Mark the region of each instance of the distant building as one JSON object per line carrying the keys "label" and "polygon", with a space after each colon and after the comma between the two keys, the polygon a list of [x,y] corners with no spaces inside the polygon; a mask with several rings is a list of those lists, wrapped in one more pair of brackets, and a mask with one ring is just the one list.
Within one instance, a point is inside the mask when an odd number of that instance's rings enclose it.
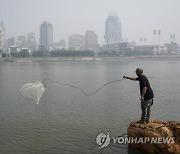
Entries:
{"label": "distant building", "polygon": [[61,50],[60,46],[60,42],[54,42],[53,45],[53,50]]}
{"label": "distant building", "polygon": [[98,42],[98,38],[95,32],[93,31],[86,31],[85,36],[85,49],[88,50],[93,50],[94,51],[98,50],[99,47]]}
{"label": "distant building", "polygon": [[69,50],[84,50],[85,42],[85,36],[84,35],[74,34],[70,36],[69,36],[68,40],[68,44]]}
{"label": "distant building", "polygon": [[4,44],[4,35],[3,30],[0,24],[0,50],[3,48]]}
{"label": "distant building", "polygon": [[30,53],[31,55],[31,50],[28,48],[21,48],[18,46],[10,46],[8,49],[8,51],[2,53],[8,54],[6,55],[13,53],[26,52]]}
{"label": "distant building", "polygon": [[2,63],[2,51],[4,44],[4,35],[3,30],[0,24],[0,63]]}
{"label": "distant building", "polygon": [[2,51],[2,53],[6,55],[10,55],[10,53],[9,48],[3,48]]}
{"label": "distant building", "polygon": [[16,38],[14,37],[12,37],[8,39],[7,42],[8,48],[11,46],[16,46]]}
{"label": "distant building", "polygon": [[[28,33],[26,38],[26,35],[22,35],[17,37],[17,44],[15,44],[21,48],[26,48],[31,50],[32,51],[36,51],[37,49],[37,44],[35,40],[35,34],[33,33]],[[12,44],[11,46],[13,46]]]}
{"label": "distant building", "polygon": [[[149,53],[147,52],[157,54],[160,50],[159,51],[160,47],[159,45],[137,45],[133,47],[133,50],[141,52],[146,52]],[[160,49],[163,50],[163,47]]]}
{"label": "distant building", "polygon": [[2,63],[2,52],[0,50],[0,63]]}
{"label": "distant building", "polygon": [[52,24],[48,23],[50,22],[44,21],[40,26],[40,38],[39,43],[40,41],[39,45],[39,49],[41,50],[45,50],[50,51],[52,49],[53,45],[53,28]]}
{"label": "distant building", "polygon": [[167,54],[167,47],[164,45],[159,45],[158,55],[159,54]]}
{"label": "distant building", "polygon": [[173,54],[177,53],[178,46],[177,43],[172,42],[170,43],[164,44],[167,49],[167,54]]}
{"label": "distant building", "polygon": [[60,46],[63,48],[67,47],[66,46],[65,40],[60,40]]}
{"label": "distant building", "polygon": [[9,53],[13,53],[20,52],[20,47],[18,46],[10,46],[9,49]]}
{"label": "distant building", "polygon": [[118,16],[117,13],[116,13],[113,11],[111,11],[107,19],[106,18],[105,29],[105,34],[104,39],[105,37],[105,43],[116,43],[122,41],[122,33],[121,24]]}
{"label": "distant building", "polygon": [[17,45],[21,47],[23,46],[23,45],[26,41],[26,36],[24,35],[20,35],[22,36],[17,36]]}
{"label": "distant building", "polygon": [[22,48],[28,48],[32,51],[37,51],[37,45],[36,41],[27,41],[23,44]]}
{"label": "distant building", "polygon": [[27,36],[27,41],[32,42],[30,41],[35,41],[35,33],[28,33]]}
{"label": "distant building", "polygon": [[23,48],[28,48],[32,51],[37,51],[37,44],[35,38],[35,34],[33,33],[28,33],[27,36],[27,40],[23,46]]}
{"label": "distant building", "polygon": [[177,47],[177,54],[180,54],[180,44],[178,44]]}
{"label": "distant building", "polygon": [[28,48],[23,48],[22,47],[21,52],[26,52],[30,54],[31,54],[31,50]]}
{"label": "distant building", "polygon": [[[6,45],[6,32],[4,22],[0,21],[0,25],[2,33],[1,31],[1,40],[3,43],[3,47],[7,46]],[[3,36],[3,37],[2,38],[2,36]]]}
{"label": "distant building", "polygon": [[57,42],[53,43],[53,49],[56,50],[60,50],[65,49],[65,41],[64,40],[60,40],[60,42]]}
{"label": "distant building", "polygon": [[135,45],[135,42],[120,42],[116,43],[113,43],[105,44],[102,46],[102,50],[105,51],[110,52],[115,51],[121,53],[122,53],[127,50],[131,50]]}

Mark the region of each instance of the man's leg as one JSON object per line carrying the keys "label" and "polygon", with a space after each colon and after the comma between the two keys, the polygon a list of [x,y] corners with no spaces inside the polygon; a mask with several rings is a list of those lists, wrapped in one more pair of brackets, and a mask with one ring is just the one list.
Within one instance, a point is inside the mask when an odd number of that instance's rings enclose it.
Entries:
{"label": "man's leg", "polygon": [[146,123],[149,123],[150,116],[151,108],[152,104],[153,106],[153,99],[149,100],[148,103],[147,114]]}
{"label": "man's leg", "polygon": [[151,111],[150,107],[152,106],[148,106],[147,110],[147,114],[146,123],[149,123],[150,115],[150,109]]}
{"label": "man's leg", "polygon": [[147,101],[143,101],[142,103],[141,101],[141,108],[142,112],[141,117],[141,123],[144,124],[146,123],[147,115],[148,110]]}

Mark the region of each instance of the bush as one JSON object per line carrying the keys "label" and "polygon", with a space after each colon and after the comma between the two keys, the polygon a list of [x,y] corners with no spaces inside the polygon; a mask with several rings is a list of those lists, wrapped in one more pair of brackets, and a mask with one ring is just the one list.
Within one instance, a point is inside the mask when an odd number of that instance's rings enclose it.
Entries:
{"label": "bush", "polygon": [[124,52],[124,56],[130,56],[139,55],[137,56],[144,55],[153,55],[153,52],[142,51],[134,50],[128,50]]}
{"label": "bush", "polygon": [[97,54],[100,56],[120,56],[122,53],[121,52],[113,51],[102,51]]}
{"label": "bush", "polygon": [[26,51],[21,51],[23,52],[15,52],[11,53],[11,56],[16,57],[30,57],[30,53]]}
{"label": "bush", "polygon": [[51,57],[72,57],[83,56],[87,56],[85,57],[90,56],[94,56],[95,55],[94,51],[78,51],[64,50],[54,50],[56,51],[51,51],[50,54]]}
{"label": "bush", "polygon": [[32,57],[45,57],[49,55],[49,52],[47,51],[33,51]]}

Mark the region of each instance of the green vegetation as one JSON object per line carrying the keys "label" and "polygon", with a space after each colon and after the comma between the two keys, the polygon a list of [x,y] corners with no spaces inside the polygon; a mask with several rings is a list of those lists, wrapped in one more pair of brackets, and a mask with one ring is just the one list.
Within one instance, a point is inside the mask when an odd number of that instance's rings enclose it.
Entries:
{"label": "green vegetation", "polygon": [[21,51],[23,52],[15,52],[11,53],[11,56],[16,57],[30,57],[30,53],[26,51]]}
{"label": "green vegetation", "polygon": [[153,52],[142,51],[134,50],[126,50],[123,55],[126,56],[132,56],[139,55],[137,56],[144,55],[153,55]]}
{"label": "green vegetation", "polygon": [[31,57],[29,56],[36,57],[79,57],[77,56],[91,57],[95,55],[94,51],[78,51],[62,50],[54,50],[56,51],[51,50],[53,51],[48,52],[50,51],[33,51],[32,55],[27,52],[23,51],[21,52],[17,52],[11,53],[11,56],[16,57]]}
{"label": "green vegetation", "polygon": [[97,54],[100,56],[118,56],[122,55],[122,52],[112,51],[102,51]]}
{"label": "green vegetation", "polygon": [[97,54],[100,56],[110,56],[114,57],[119,56],[134,56],[139,55],[137,56],[142,55],[153,55],[153,52],[141,51],[133,50],[129,49],[125,49],[127,50],[122,50],[118,52],[119,51],[102,51]]}
{"label": "green vegetation", "polygon": [[[63,50],[54,50],[50,51],[34,51],[32,54],[32,56],[29,52],[25,51],[11,53],[11,56],[16,57],[31,57],[29,56],[36,57],[91,57],[95,56],[95,52],[93,51],[81,51]],[[112,57],[125,56],[132,56],[139,55],[137,56],[144,55],[153,55],[153,52],[142,51],[138,51],[129,49],[127,51],[127,49],[122,51],[122,50],[118,52],[119,51],[102,51],[97,54],[100,56],[104,56],[104,57],[108,56]],[[4,58],[7,55],[3,55]]]}
{"label": "green vegetation", "polygon": [[54,51],[51,51],[50,54],[51,57],[74,57],[83,56],[87,57],[94,56],[95,55],[94,51],[78,51],[64,50],[58,50]]}
{"label": "green vegetation", "polygon": [[49,56],[49,52],[47,51],[33,51],[32,57],[45,57]]}

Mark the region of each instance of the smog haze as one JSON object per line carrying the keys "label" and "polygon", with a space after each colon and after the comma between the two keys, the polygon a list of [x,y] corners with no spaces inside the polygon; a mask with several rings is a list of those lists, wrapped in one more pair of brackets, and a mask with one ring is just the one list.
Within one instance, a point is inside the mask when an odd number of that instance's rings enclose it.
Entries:
{"label": "smog haze", "polygon": [[93,30],[98,36],[98,41],[101,46],[104,42],[105,24],[106,19],[111,11],[114,11],[119,16],[122,26],[122,38],[139,43],[140,38],[147,38],[147,44],[153,44],[154,39],[153,34],[153,30],[161,30],[161,43],[169,43],[171,34],[176,34],[176,42],[180,44],[180,10],[179,8],[180,4],[180,0],[110,0],[43,0],[0,0],[0,21],[4,22],[6,30],[6,37],[8,38],[13,36],[16,37],[19,35],[25,35],[28,33],[32,32],[36,34],[36,41],[39,42],[39,34],[40,24],[44,21],[48,21],[53,25],[53,29],[54,41],[56,42],[63,39],[67,42],[68,36],[76,33],[84,35],[87,30]]}

